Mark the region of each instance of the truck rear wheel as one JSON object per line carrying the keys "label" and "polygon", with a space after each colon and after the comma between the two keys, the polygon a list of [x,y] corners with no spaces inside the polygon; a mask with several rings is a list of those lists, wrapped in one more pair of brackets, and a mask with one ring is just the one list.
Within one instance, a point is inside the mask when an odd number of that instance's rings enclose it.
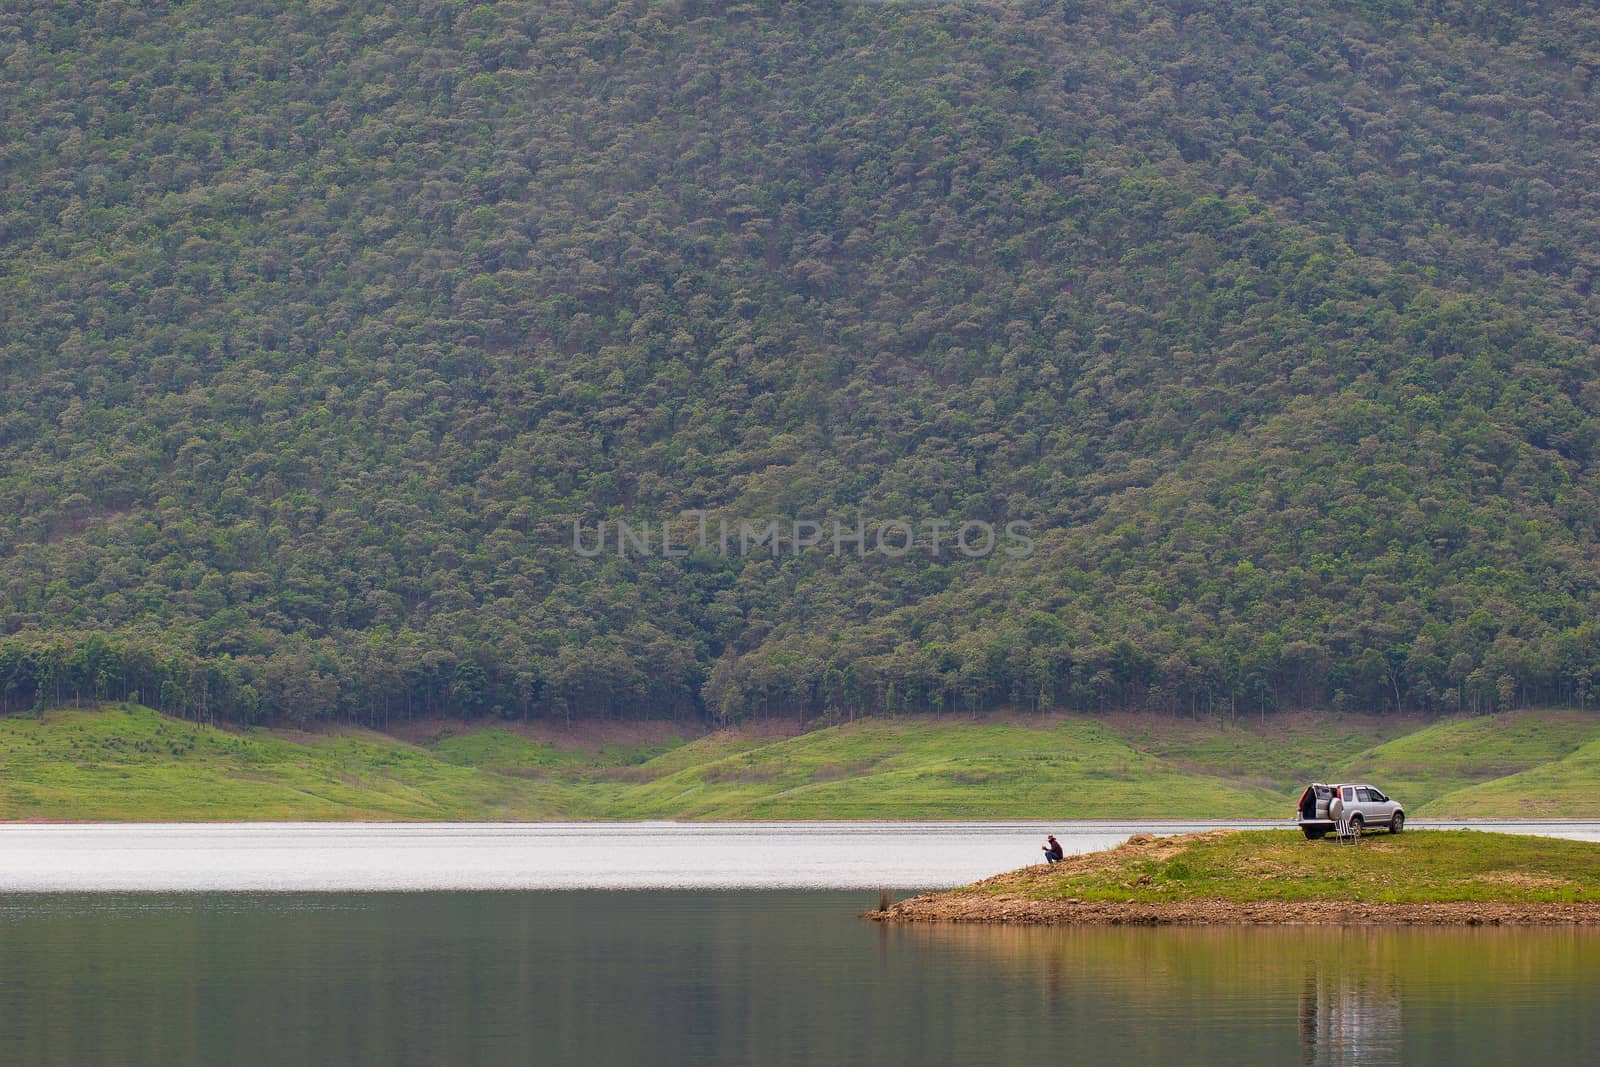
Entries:
{"label": "truck rear wheel", "polygon": [[1302,828],[1305,837],[1310,840],[1318,840],[1323,838],[1328,831],[1324,828],[1317,828],[1306,826]]}

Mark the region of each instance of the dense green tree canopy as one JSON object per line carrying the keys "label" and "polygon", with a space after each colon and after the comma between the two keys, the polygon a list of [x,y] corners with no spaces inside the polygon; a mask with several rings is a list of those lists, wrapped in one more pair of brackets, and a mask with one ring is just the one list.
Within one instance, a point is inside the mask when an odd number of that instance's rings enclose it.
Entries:
{"label": "dense green tree canopy", "polygon": [[[399,714],[840,714],[1008,704],[1255,710],[1310,703],[1438,709],[1587,699],[1600,667],[1595,273],[1600,272],[1600,17],[1585,6],[1469,0],[1056,0],[1014,3],[547,2],[50,4],[39,0],[0,11],[0,677],[6,705],[129,692],[183,714],[376,720]],[[685,508],[719,517],[1027,522],[1037,547],[1029,558],[842,554],[583,557],[572,550],[573,523],[657,522]]]}

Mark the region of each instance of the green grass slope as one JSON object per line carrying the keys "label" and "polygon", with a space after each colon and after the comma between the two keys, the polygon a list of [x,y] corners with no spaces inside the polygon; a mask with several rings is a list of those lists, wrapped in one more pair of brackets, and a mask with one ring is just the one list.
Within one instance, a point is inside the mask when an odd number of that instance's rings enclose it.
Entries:
{"label": "green grass slope", "polygon": [[1407,736],[1418,729],[1417,720],[1334,712],[1277,715],[1263,722],[1243,718],[1238,724],[1221,724],[1209,721],[1177,720],[1140,715],[1121,716],[1112,720],[1119,733],[1138,749],[1184,771],[1214,776],[1283,793],[1296,792],[1308,781],[1321,781],[1340,776],[1332,769],[1346,766],[1363,753],[1386,742]]}
{"label": "green grass slope", "polygon": [[487,728],[449,735],[427,744],[428,752],[449,763],[522,776],[552,775],[634,765],[675,750],[682,744],[681,739],[633,744],[606,742],[593,746],[562,746],[545,739],[533,739],[504,729]]}
{"label": "green grass slope", "polygon": [[1514,774],[1452,792],[1420,808],[1418,814],[1465,817],[1600,818],[1600,736],[1563,758]]}
{"label": "green grass slope", "polygon": [[353,731],[332,735],[276,735],[261,731],[239,734],[177,721],[145,708],[121,706],[100,711],[54,710],[42,718],[0,718],[0,818],[79,820],[210,820],[547,818],[559,810],[549,786],[459,766],[384,736]]}
{"label": "green grass slope", "polygon": [[1071,718],[1038,730],[1015,725],[891,720],[832,727],[689,766],[629,790],[624,810],[644,817],[676,813],[719,818],[1102,818],[1181,812],[1197,816],[1269,816],[1284,811],[1284,797],[1264,788],[1238,786],[1205,774],[1181,771],[1139,750],[1099,722]]}
{"label": "green grass slope", "polygon": [[1148,717],[983,719],[929,718],[873,719],[786,736],[778,729],[719,732],[696,737],[674,728],[565,731],[513,725],[421,731],[408,740],[357,729],[319,733],[211,729],[128,704],[97,710],[53,710],[42,718],[0,718],[0,820],[80,820],[714,818],[720,819],[1017,818],[1285,818],[1306,779],[1370,779],[1403,801],[1412,815],[1491,817],[1600,817],[1600,715],[1544,710],[1434,723],[1334,714],[1285,716],[1254,727]]}
{"label": "green grass slope", "polygon": [[[1491,794],[1499,799],[1480,806],[1479,814],[1502,816],[1537,813],[1513,795],[1518,788],[1510,783],[1524,772],[1560,763],[1600,736],[1600,715],[1582,711],[1526,710],[1485,717],[1440,722],[1381,744],[1340,765],[1339,777],[1381,783],[1380,787],[1403,800],[1413,813],[1464,814],[1454,803],[1440,804],[1441,798],[1490,782],[1501,781],[1509,791]],[[1568,814],[1585,801],[1580,790],[1557,788],[1552,778],[1543,806]],[[1593,804],[1584,810],[1600,811],[1600,804]]]}

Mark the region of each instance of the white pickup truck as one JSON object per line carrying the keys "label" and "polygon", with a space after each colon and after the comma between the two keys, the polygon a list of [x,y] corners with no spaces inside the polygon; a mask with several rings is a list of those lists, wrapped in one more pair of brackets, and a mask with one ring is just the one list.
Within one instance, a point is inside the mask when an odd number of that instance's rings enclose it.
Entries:
{"label": "white pickup truck", "polygon": [[1340,821],[1346,820],[1348,831],[1358,835],[1367,829],[1381,826],[1396,834],[1404,829],[1405,815],[1402,806],[1372,786],[1312,783],[1302,794],[1297,807],[1297,821],[1306,837],[1315,840],[1338,830]]}

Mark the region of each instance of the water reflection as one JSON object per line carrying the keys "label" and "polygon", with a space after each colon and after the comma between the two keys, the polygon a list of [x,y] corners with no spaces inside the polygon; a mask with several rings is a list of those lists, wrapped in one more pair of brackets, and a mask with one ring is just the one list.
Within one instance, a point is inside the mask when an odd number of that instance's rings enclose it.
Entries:
{"label": "water reflection", "polygon": [[1015,978],[1030,978],[1053,1017],[1091,1015],[1116,1047],[1140,1050],[1140,1057],[1177,1056],[1174,1062],[1349,1064],[1508,1063],[1545,1048],[1555,1063],[1592,1062],[1600,1033],[1589,1006],[1600,997],[1600,932],[1579,928],[1256,927],[1086,928],[1009,927],[977,925],[897,927],[890,934],[923,952],[937,951]]}
{"label": "water reflection", "polygon": [[1600,1044],[1600,936],[1579,930],[882,927],[854,917],[873,902],[870,893],[517,892],[513,893],[0,896],[0,1060],[32,1065],[473,1064],[866,1064],[1121,1063],[1255,1065],[1583,1063]]}
{"label": "water reflection", "polygon": [[1357,976],[1327,973],[1311,965],[1301,990],[1298,1021],[1302,1064],[1320,1067],[1350,1064],[1389,1064],[1401,1062],[1399,1056],[1403,1029],[1402,1000],[1391,972]]}

